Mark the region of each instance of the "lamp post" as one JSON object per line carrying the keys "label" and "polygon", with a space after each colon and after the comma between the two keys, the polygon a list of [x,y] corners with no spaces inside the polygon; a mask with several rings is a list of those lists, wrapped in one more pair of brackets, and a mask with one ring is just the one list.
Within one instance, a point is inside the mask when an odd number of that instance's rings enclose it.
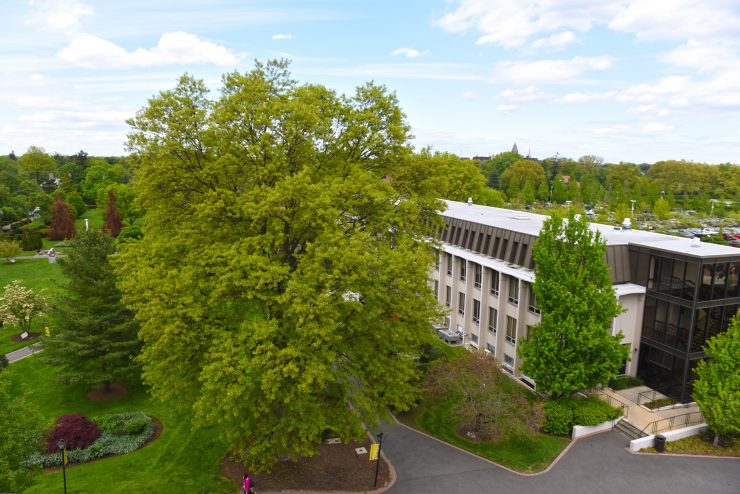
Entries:
{"label": "lamp post", "polygon": [[374,482],[374,487],[377,487],[377,480],[379,471],[379,467],[381,459],[380,455],[382,450],[382,445],[384,434],[383,432],[380,432],[377,436],[379,442],[378,457],[376,465],[376,468]]}
{"label": "lamp post", "polygon": [[62,464],[63,476],[64,494],[68,493],[67,492],[66,479],[66,469],[67,455],[66,448],[67,442],[65,438],[61,438],[57,443],[59,448],[62,452]]}
{"label": "lamp post", "polygon": [[714,199],[710,199],[711,206],[710,207],[710,216],[713,216],[713,211],[715,203],[718,200]]}
{"label": "lamp post", "polygon": [[631,217],[634,218],[634,207],[636,200],[630,200],[631,206]]}

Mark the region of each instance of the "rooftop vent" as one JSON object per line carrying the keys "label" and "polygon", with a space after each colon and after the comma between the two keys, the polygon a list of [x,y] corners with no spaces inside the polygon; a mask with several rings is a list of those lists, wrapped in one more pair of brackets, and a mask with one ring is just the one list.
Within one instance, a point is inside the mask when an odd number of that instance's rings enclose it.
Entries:
{"label": "rooftop vent", "polygon": [[472,206],[473,204],[472,196],[471,198],[470,196],[467,200],[467,204],[468,206]]}
{"label": "rooftop vent", "polygon": [[624,218],[622,227],[627,230],[631,229],[631,220],[628,216],[627,218]]}
{"label": "rooftop vent", "polygon": [[695,248],[700,248],[701,246],[701,240],[699,237],[695,237],[693,238],[692,239],[692,244],[691,246]]}

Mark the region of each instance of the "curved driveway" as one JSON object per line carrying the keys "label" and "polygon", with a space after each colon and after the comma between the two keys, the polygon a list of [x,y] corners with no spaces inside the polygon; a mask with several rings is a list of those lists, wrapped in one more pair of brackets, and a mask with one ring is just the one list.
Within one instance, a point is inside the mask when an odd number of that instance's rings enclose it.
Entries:
{"label": "curved driveway", "polygon": [[627,440],[616,432],[603,433],[576,441],[564,456],[547,472],[539,475],[525,476],[516,474],[400,425],[386,425],[383,449],[396,470],[397,480],[394,486],[386,492],[390,494],[485,494],[496,493],[519,494],[593,493],[638,494],[642,493],[657,494],[736,494],[740,493],[740,459],[697,458],[656,455],[633,455],[625,449]]}

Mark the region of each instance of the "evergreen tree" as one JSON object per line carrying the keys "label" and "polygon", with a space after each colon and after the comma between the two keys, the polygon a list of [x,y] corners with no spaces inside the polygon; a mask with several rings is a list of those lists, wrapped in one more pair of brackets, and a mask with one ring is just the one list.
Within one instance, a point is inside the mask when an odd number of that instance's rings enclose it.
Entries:
{"label": "evergreen tree", "polygon": [[694,383],[692,396],[699,406],[711,431],[715,432],[714,445],[718,446],[720,436],[740,434],[740,317],[736,314],[726,332],[718,334],[708,341],[705,350],[708,360],[700,361],[695,369],[697,378]]}
{"label": "evergreen tree", "polygon": [[533,257],[536,263],[533,287],[542,316],[541,322],[533,326],[529,340],[520,341],[519,352],[523,360],[522,372],[536,381],[538,388],[553,396],[561,396],[606,382],[616,375],[629,355],[629,349],[621,345],[622,333],[611,336],[610,331],[613,319],[623,311],[616,299],[605,257],[606,247],[598,231],[591,230],[585,217],[576,215],[574,211],[570,211],[566,220],[556,214],[545,221],[539,237],[533,248]]}
{"label": "evergreen tree", "polygon": [[104,232],[92,231],[82,232],[72,242],[67,257],[59,260],[62,271],[68,279],[66,293],[58,298],[51,312],[53,320],[51,336],[46,340],[41,358],[48,363],[61,366],[59,377],[66,382],[81,382],[92,385],[101,384],[104,390],[109,390],[112,382],[130,375],[137,370],[133,359],[138,353],[140,346],[137,336],[138,325],[132,312],[121,304],[121,295],[115,283],[115,277],[108,257],[115,252],[113,239]]}
{"label": "evergreen tree", "polygon": [[49,240],[63,240],[73,238],[76,232],[72,216],[70,212],[70,206],[64,202],[60,192],[56,192],[55,200],[52,206],[52,221],[48,233]]}
{"label": "evergreen tree", "polygon": [[113,188],[108,188],[108,205],[104,215],[104,230],[110,233],[111,236],[115,238],[119,235],[122,228],[122,223],[120,214],[116,206],[116,196]]}

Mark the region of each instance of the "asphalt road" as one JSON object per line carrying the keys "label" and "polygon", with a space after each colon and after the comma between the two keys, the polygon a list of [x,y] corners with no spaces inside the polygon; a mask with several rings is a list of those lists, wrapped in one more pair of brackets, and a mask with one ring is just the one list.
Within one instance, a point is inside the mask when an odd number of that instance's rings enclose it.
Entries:
{"label": "asphalt road", "polygon": [[547,473],[527,476],[514,473],[400,425],[389,425],[384,428],[385,434],[383,449],[396,470],[397,482],[387,492],[391,494],[489,494],[493,493],[526,494],[588,493],[645,494],[740,494],[740,459],[725,459],[631,454],[626,450],[627,440],[616,432],[607,432],[578,440],[571,447]]}

